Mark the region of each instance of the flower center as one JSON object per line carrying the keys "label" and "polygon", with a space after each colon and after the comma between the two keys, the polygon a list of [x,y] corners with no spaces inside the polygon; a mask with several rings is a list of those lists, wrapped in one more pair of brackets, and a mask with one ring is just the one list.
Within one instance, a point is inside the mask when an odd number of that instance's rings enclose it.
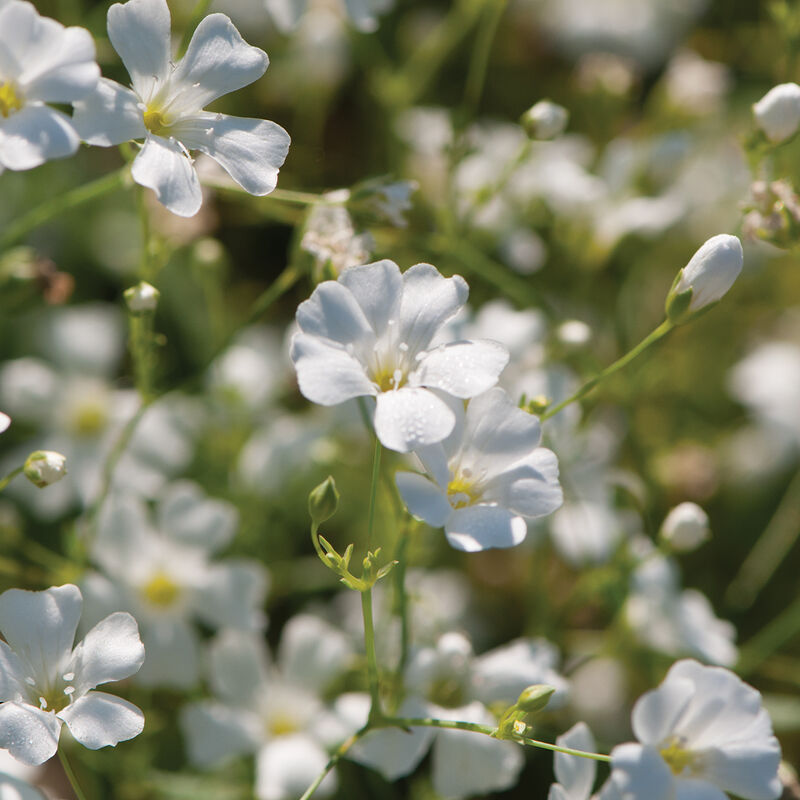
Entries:
{"label": "flower center", "polygon": [[299,731],[299,726],[294,717],[285,712],[279,712],[270,715],[267,721],[267,732],[272,737],[286,736]]}
{"label": "flower center", "polygon": [[66,673],[53,685],[44,690],[35,685],[33,678],[26,678],[26,682],[30,687],[29,691],[33,701],[37,701],[41,710],[56,713],[64,709],[71,701],[76,688],[71,683],[75,678],[75,673]]}
{"label": "flower center", "polygon": [[406,383],[406,377],[401,369],[379,369],[373,375],[373,380],[378,386],[381,392],[386,392],[400,388]]}
{"label": "flower center", "polygon": [[152,605],[161,608],[166,608],[174,605],[180,594],[181,590],[179,586],[164,572],[157,572],[142,589],[142,593],[145,599]]}
{"label": "flower center", "polygon": [[159,134],[163,132],[165,128],[170,127],[163,110],[149,107],[143,114],[143,119],[145,127],[154,134]]}
{"label": "flower center", "polygon": [[105,405],[101,402],[87,401],[79,405],[74,411],[72,418],[72,427],[75,433],[80,436],[89,436],[97,434],[105,428],[107,423],[107,411]]}
{"label": "flower center", "polygon": [[472,504],[480,498],[481,492],[476,481],[472,476],[470,470],[463,470],[457,474],[449,483],[447,489],[448,499],[453,508],[461,508]]}
{"label": "flower center", "polygon": [[23,107],[24,103],[22,99],[11,82],[0,83],[0,115],[6,118]]}
{"label": "flower center", "polygon": [[687,771],[691,771],[696,765],[699,755],[684,747],[685,741],[680,737],[672,737],[660,751],[661,756],[675,775],[680,775]]}

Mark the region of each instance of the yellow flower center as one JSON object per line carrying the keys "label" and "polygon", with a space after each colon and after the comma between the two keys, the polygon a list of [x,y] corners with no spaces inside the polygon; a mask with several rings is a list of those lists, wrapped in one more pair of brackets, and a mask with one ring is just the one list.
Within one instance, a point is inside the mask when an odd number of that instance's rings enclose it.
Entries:
{"label": "yellow flower center", "polygon": [[166,608],[174,604],[180,594],[180,588],[165,572],[157,572],[143,588],[142,593],[144,597],[151,605],[162,608]]}
{"label": "yellow flower center", "polygon": [[20,110],[24,104],[23,99],[19,96],[12,83],[9,82],[5,83],[0,83],[0,115],[7,118],[14,112]]}
{"label": "yellow flower center", "polygon": [[400,369],[388,369],[384,368],[375,372],[372,377],[373,381],[378,385],[380,391],[385,392],[400,388],[406,383],[406,377]]}
{"label": "yellow flower center", "polygon": [[660,754],[675,775],[681,775],[687,770],[691,771],[696,764],[698,756],[690,750],[683,746],[683,740],[678,737],[674,737],[668,741],[667,745],[660,750]]}
{"label": "yellow flower center", "polygon": [[162,133],[169,125],[162,110],[152,108],[148,108],[143,115],[143,119],[145,127],[154,134]]}
{"label": "yellow flower center", "polygon": [[100,432],[106,427],[107,421],[107,411],[105,405],[100,402],[85,402],[75,409],[72,420],[72,427],[75,433],[80,436],[89,436],[94,435]]}
{"label": "yellow flower center", "polygon": [[459,472],[449,483],[447,489],[448,498],[451,505],[455,508],[461,508],[470,505],[479,499],[481,493],[472,477]]}
{"label": "yellow flower center", "polygon": [[268,734],[272,737],[277,737],[289,735],[298,731],[298,725],[295,719],[289,713],[277,713],[270,716],[267,725]]}

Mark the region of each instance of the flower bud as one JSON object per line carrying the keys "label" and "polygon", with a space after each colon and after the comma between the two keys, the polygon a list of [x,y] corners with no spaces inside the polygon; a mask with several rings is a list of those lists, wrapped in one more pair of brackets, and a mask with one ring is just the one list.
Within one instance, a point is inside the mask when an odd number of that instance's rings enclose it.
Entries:
{"label": "flower bud", "polygon": [[666,301],[666,312],[669,319],[676,325],[686,321],[695,313],[709,305],[718,301],[733,285],[743,266],[743,253],[741,243],[737,237],[725,234],[719,234],[706,241],[692,257],[687,265],[677,275]]}
{"label": "flower bud", "polygon": [[66,475],[66,458],[62,454],[52,451],[45,451],[39,450],[31,453],[26,460],[24,466],[24,475],[39,488],[43,488],[56,482]]}
{"label": "flower bud", "polygon": [[9,426],[11,422],[11,420],[9,416],[2,412],[0,412],[0,433],[4,432]]}
{"label": "flower bud", "polygon": [[669,543],[673,550],[679,552],[688,552],[694,550],[710,537],[709,520],[707,515],[703,509],[693,502],[684,502],[672,509],[663,522],[660,533],[662,539]]}
{"label": "flower bud", "polygon": [[763,98],[753,105],[753,111],[757,124],[771,142],[779,143],[793,136],[797,131],[800,124],[800,87],[795,83],[784,83],[776,86],[769,90]]}
{"label": "flower bud", "polygon": [[338,507],[339,499],[339,494],[332,476],[328,476],[325,481],[320,484],[310,492],[308,502],[308,509],[313,522],[318,525],[332,517],[335,513]]}
{"label": "flower bud", "polygon": [[543,140],[552,139],[561,134],[566,127],[569,117],[569,112],[563,107],[549,100],[541,100],[534,105],[524,113],[521,119],[521,123],[530,138]]}
{"label": "flower bud", "polygon": [[124,292],[124,297],[129,310],[135,314],[149,313],[155,311],[161,293],[149,283],[143,281],[138,284],[128,289]]}
{"label": "flower bud", "polygon": [[543,710],[556,690],[555,687],[545,684],[538,684],[529,686],[520,694],[516,704],[516,707],[527,713],[534,713]]}

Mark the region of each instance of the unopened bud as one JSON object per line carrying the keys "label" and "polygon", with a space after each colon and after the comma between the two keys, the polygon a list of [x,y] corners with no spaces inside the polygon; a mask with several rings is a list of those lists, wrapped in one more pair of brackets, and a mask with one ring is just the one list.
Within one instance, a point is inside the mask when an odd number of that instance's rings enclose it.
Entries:
{"label": "unopened bud", "polygon": [[9,426],[11,422],[11,420],[9,416],[2,412],[0,412],[0,433],[4,432]]}
{"label": "unopened bud", "polygon": [[542,140],[552,139],[558,136],[565,130],[569,117],[569,112],[563,107],[549,100],[540,100],[521,116],[521,123],[530,138]]}
{"label": "unopened bud", "polygon": [[688,552],[694,550],[710,537],[709,520],[707,515],[701,507],[692,502],[684,502],[672,509],[663,522],[660,533],[661,537],[670,544],[671,548],[678,552]]}
{"label": "unopened bud", "polygon": [[733,284],[741,271],[743,264],[743,253],[741,243],[737,237],[725,234],[719,234],[706,241],[692,257],[687,265],[678,274],[668,295],[665,307],[668,318],[676,325],[686,321],[694,314],[707,306],[720,300]]}
{"label": "unopened bud", "polygon": [[534,713],[543,710],[556,690],[555,687],[545,684],[537,684],[527,687],[519,696],[516,706],[527,713]]}
{"label": "unopened bud", "polygon": [[800,87],[795,83],[785,83],[776,86],[769,90],[763,98],[753,105],[753,111],[757,124],[771,142],[779,143],[793,136],[797,131],[800,124]]}
{"label": "unopened bud", "polygon": [[31,453],[26,460],[24,466],[24,475],[39,488],[43,488],[56,482],[66,475],[66,458],[62,454],[52,451],[45,451],[39,450]]}
{"label": "unopened bud", "polygon": [[327,476],[329,477],[310,492],[308,502],[308,509],[313,522],[318,525],[332,517],[337,511],[339,500],[339,494],[332,476]]}
{"label": "unopened bud", "polygon": [[143,281],[138,284],[128,289],[124,292],[124,297],[129,310],[135,314],[149,313],[155,311],[161,293],[153,286]]}

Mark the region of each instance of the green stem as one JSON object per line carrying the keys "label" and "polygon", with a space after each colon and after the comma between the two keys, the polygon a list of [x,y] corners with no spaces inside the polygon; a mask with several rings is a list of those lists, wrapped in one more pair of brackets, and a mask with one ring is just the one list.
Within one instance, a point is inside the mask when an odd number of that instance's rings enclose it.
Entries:
{"label": "green stem", "polygon": [[300,800],[308,800],[319,787],[323,780],[347,752],[369,729],[369,725],[366,725],[347,739],[335,752],[331,757],[321,772],[300,798]]}
{"label": "green stem", "polygon": [[63,749],[59,748],[58,753],[60,760],[67,778],[72,788],[77,800],[87,800],[87,797],[81,788],[79,783]]}
{"label": "green stem", "polygon": [[567,406],[580,399],[586,395],[600,383],[627,365],[653,344],[662,338],[671,331],[674,325],[668,318],[631,350],[582,386],[570,397],[545,412],[540,418],[543,421],[553,416]]}
{"label": "green stem", "polygon": [[477,39],[471,55],[465,87],[462,109],[462,123],[466,124],[476,113],[484,87],[489,60],[497,29],[506,6],[506,0],[488,0],[485,10],[484,19],[479,29]]}
{"label": "green stem", "polygon": [[740,656],[736,671],[743,676],[751,674],[756,668],[781,647],[800,633],[800,597],[767,625],[740,650]]}
{"label": "green stem", "polygon": [[407,544],[410,533],[409,527],[405,526],[400,532],[394,560],[398,562],[394,570],[395,577],[396,611],[400,619],[401,627],[401,643],[396,673],[398,686],[402,685],[401,679],[407,664],[410,640],[410,635],[408,615],[408,599],[405,584]]}
{"label": "green stem", "polygon": [[372,544],[374,524],[377,501],[377,491],[379,482],[382,447],[379,440],[376,435],[375,442],[371,486],[368,516],[367,543],[367,549],[369,552],[372,548]]}
{"label": "green stem", "polygon": [[62,194],[55,194],[48,200],[20,217],[8,225],[0,237],[0,251],[8,248],[34,229],[56,216],[124,186],[128,175],[127,165],[118,170]]}
{"label": "green stem", "polygon": [[6,488],[9,483],[18,475],[24,471],[24,465],[22,465],[9,472],[0,482],[0,491]]}
{"label": "green stem", "polygon": [[362,610],[364,625],[365,647],[367,661],[368,680],[371,703],[369,715],[370,720],[381,717],[379,679],[378,665],[376,653],[372,603],[372,589],[370,587],[361,592]]}

